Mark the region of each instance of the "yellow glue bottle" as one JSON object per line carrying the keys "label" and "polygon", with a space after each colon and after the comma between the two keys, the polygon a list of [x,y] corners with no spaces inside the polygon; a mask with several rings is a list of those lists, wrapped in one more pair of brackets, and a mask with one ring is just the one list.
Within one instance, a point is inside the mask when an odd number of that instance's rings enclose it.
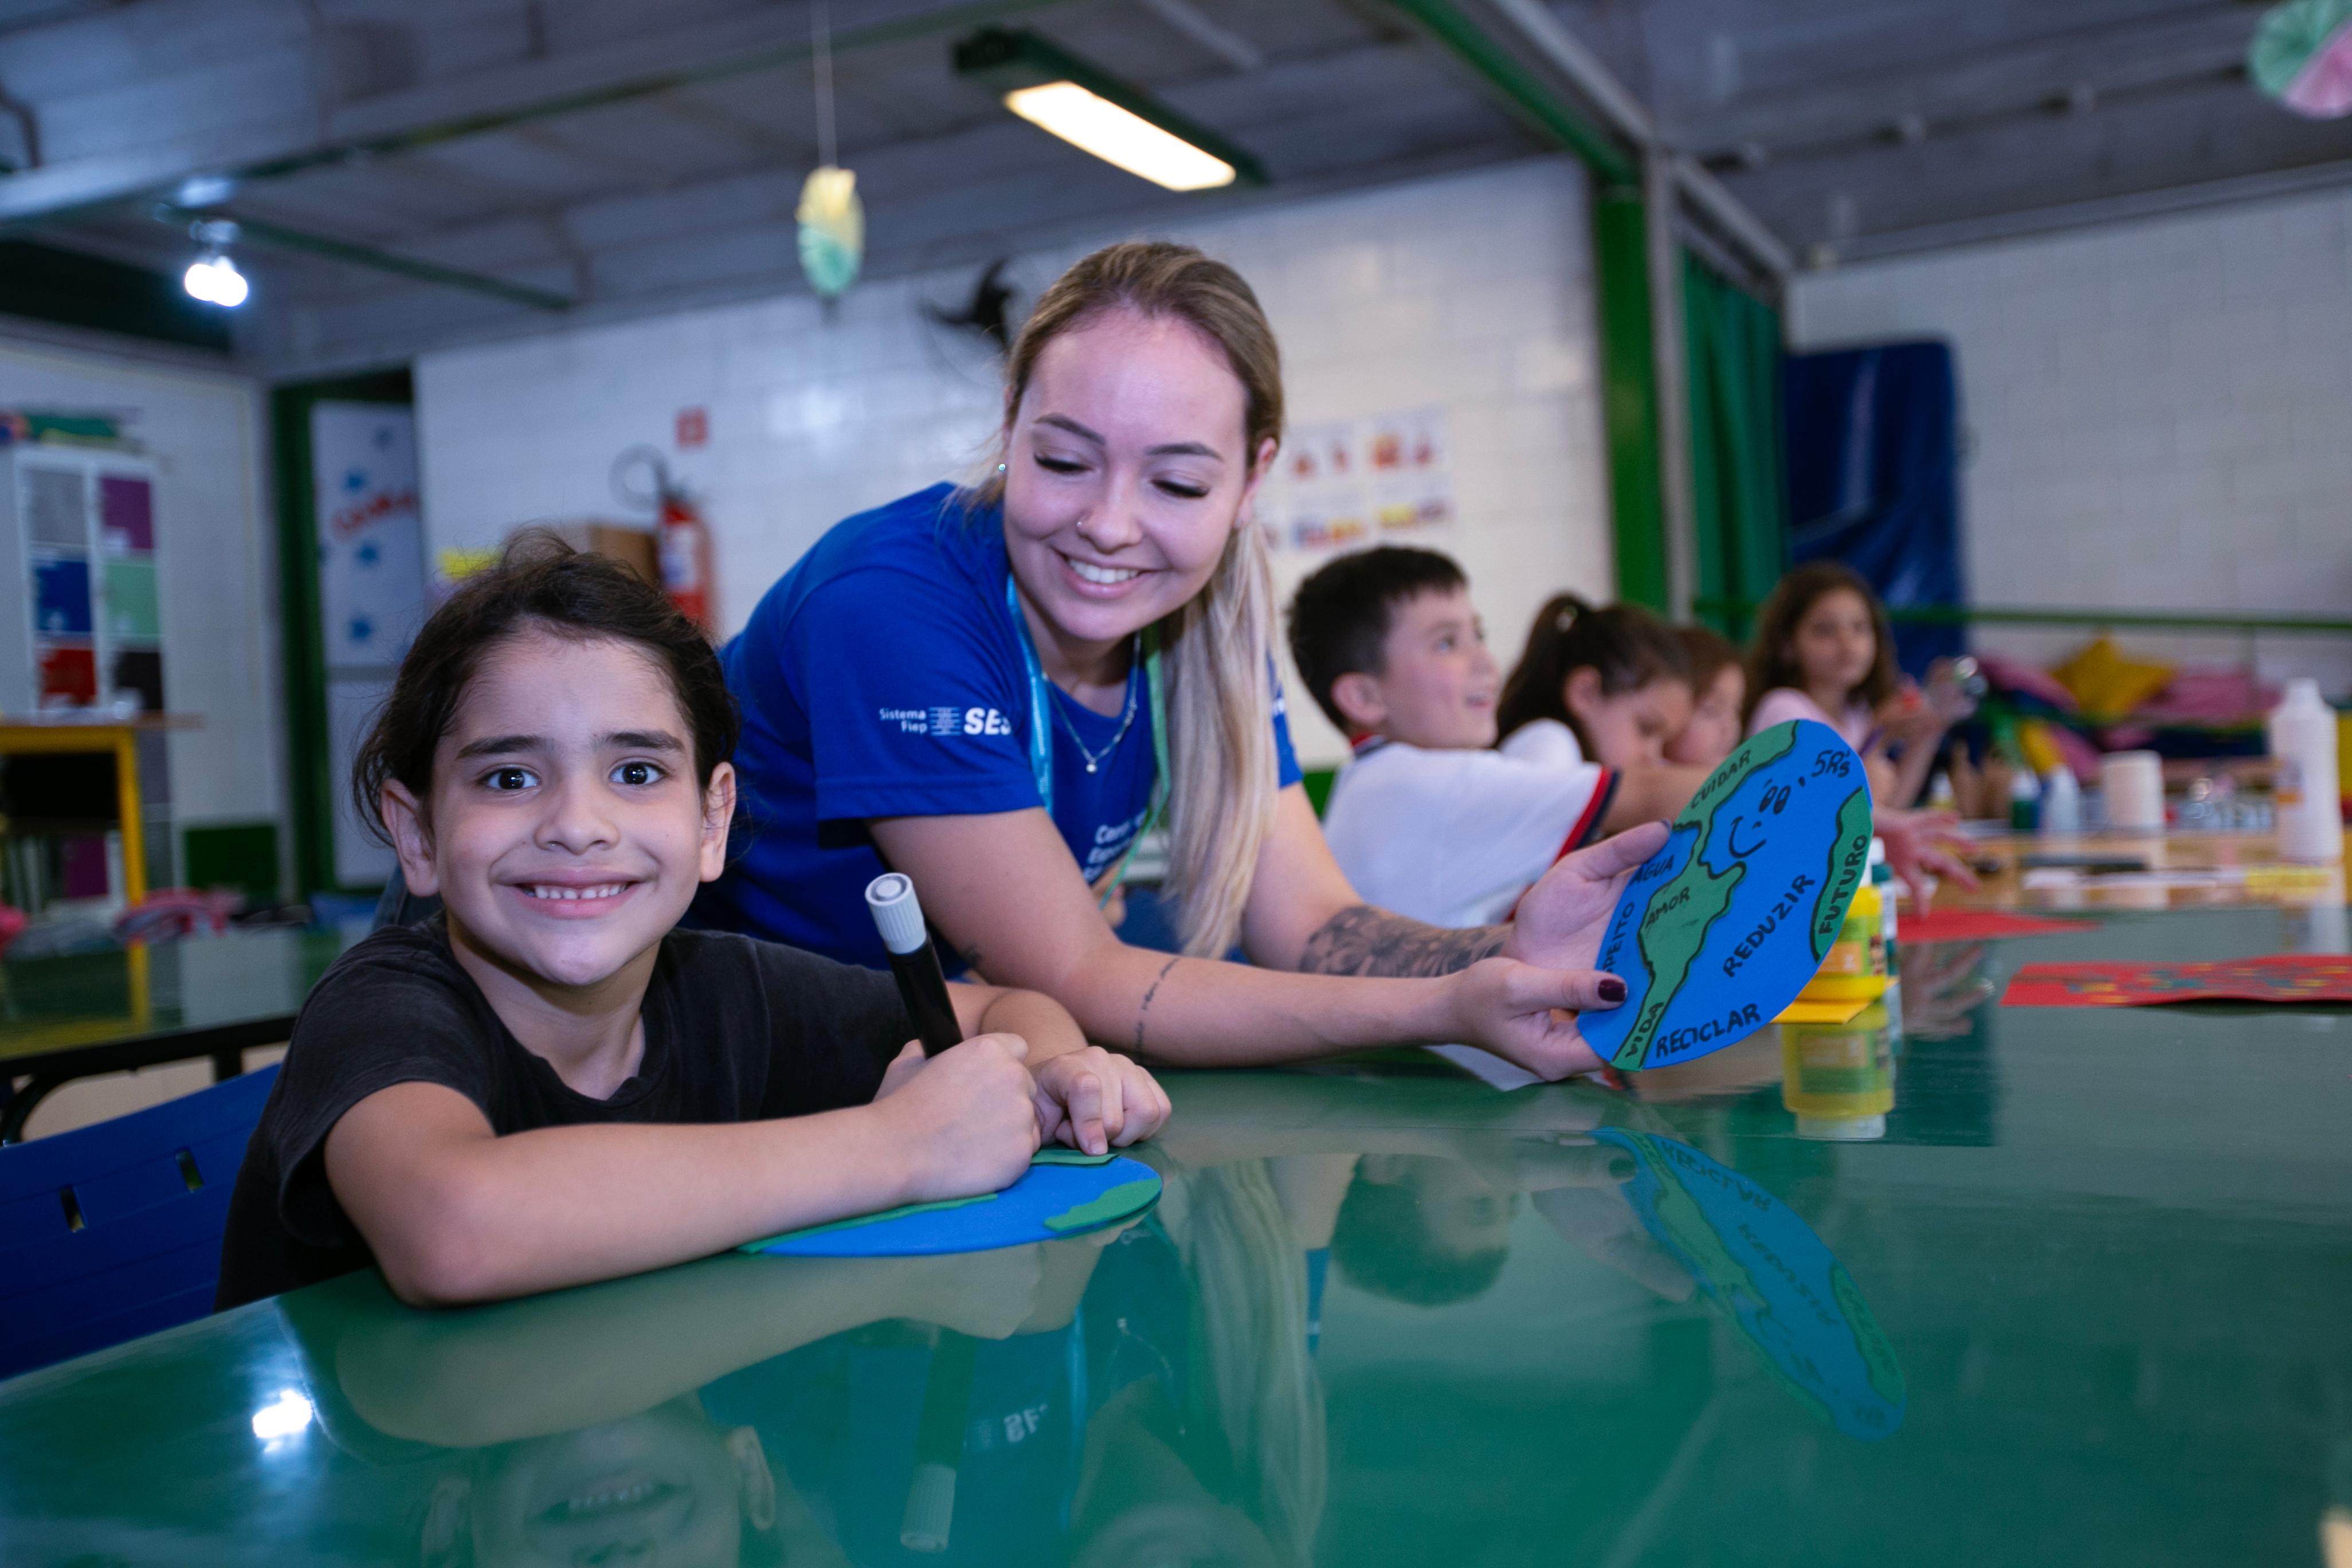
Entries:
{"label": "yellow glue bottle", "polygon": [[1877,887],[1866,880],[1856,889],[1837,937],[1819,970],[1800,994],[1803,999],[1817,1001],[1878,1001],[1887,990],[1890,977],[1884,914],[1886,906]]}
{"label": "yellow glue bottle", "polygon": [[1900,1037],[1899,1024],[1874,1003],[1843,1026],[1780,1026],[1783,1058],[1782,1102],[1794,1115],[1799,1138],[1837,1142],[1873,1141],[1885,1137],[1886,1117],[1895,1102],[1894,1046]]}

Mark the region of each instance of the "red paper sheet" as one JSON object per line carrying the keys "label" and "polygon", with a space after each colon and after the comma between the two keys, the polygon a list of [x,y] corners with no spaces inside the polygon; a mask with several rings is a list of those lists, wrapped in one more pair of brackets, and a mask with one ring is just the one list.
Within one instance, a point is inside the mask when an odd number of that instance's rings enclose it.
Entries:
{"label": "red paper sheet", "polygon": [[2027,964],[2017,972],[2001,1000],[2004,1005],[2029,1006],[2146,1005],[2194,1001],[2240,1001],[2272,1004],[2352,1004],[2352,958],[2339,955],[2283,954],[2246,960],[2208,963],[2108,963]]}
{"label": "red paper sheet", "polygon": [[1930,910],[1923,915],[1904,915],[1899,920],[1897,941],[1903,943],[1979,941],[2013,937],[2073,934],[2093,928],[2096,922],[2041,918],[1992,910],[1951,909]]}

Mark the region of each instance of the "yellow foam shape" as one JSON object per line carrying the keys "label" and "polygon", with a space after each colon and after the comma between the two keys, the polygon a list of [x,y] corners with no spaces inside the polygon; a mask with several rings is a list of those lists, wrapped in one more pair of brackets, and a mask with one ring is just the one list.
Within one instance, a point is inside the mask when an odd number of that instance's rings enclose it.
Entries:
{"label": "yellow foam shape", "polygon": [[2248,890],[2284,892],[2320,891],[2327,889],[2337,873],[2333,868],[2282,864],[2248,865],[2244,869],[2244,881]]}
{"label": "yellow foam shape", "polygon": [[2158,662],[2136,660],[2125,656],[2111,637],[2102,636],[2050,672],[2075,697],[2084,712],[2095,715],[2117,715],[2130,712],[2161,691],[2172,680],[2174,666]]}
{"label": "yellow foam shape", "polygon": [[1805,1025],[1842,1025],[1851,1021],[1873,1004],[1870,999],[1814,1000],[1801,998],[1793,1002],[1773,1019],[1774,1023]]}

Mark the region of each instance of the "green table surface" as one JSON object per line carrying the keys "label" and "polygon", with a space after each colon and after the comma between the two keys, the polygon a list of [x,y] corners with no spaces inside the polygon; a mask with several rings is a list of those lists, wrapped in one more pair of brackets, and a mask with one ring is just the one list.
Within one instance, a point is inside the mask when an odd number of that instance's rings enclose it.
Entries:
{"label": "green table surface", "polygon": [[131,1040],[159,1040],[275,1018],[290,1018],[314,982],[346,945],[346,933],[332,929],[237,931],[123,951],[0,963],[0,1070],[28,1071],[28,1066]]}
{"label": "green table surface", "polygon": [[[2352,1013],[2315,1008],[2001,1009],[1984,999],[2029,959],[2233,957],[2342,942],[2343,913],[2241,910],[2116,916],[2082,934],[1907,952],[1893,1108],[1874,1142],[1799,1138],[1774,1034],[1621,1093],[1582,1083],[1502,1092],[1418,1052],[1287,1072],[1170,1074],[1177,1117],[1146,1153],[1170,1178],[1159,1208],[1118,1235],[935,1260],[726,1258],[477,1311],[413,1313],[361,1274],[0,1384],[0,1561],[45,1563],[965,1563],[1128,1564],[2318,1563],[2324,1520],[2352,1493]],[[1699,1280],[1642,1226],[1622,1186],[1633,1146],[1664,1153],[1769,1230],[1793,1215],[1833,1254],[1848,1282],[1816,1323],[1870,1351],[1885,1429],[1857,1436],[1805,1391],[1809,1374],[1759,1352],[1767,1338],[1835,1349],[1780,1307],[1743,1331],[1736,1268]],[[960,1466],[948,1552],[918,1556],[899,1538],[919,1452]]]}

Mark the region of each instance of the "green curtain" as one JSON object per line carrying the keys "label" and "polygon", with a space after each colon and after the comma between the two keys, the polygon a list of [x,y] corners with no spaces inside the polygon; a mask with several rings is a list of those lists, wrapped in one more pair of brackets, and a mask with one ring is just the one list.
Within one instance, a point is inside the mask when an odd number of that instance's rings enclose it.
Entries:
{"label": "green curtain", "polygon": [[1760,602],[1785,569],[1787,535],[1780,396],[1782,348],[1779,311],[1685,254],[1684,302],[1688,373],[1696,566],[1696,594],[1700,619],[1740,641],[1748,634],[1748,615],[1729,606]]}

